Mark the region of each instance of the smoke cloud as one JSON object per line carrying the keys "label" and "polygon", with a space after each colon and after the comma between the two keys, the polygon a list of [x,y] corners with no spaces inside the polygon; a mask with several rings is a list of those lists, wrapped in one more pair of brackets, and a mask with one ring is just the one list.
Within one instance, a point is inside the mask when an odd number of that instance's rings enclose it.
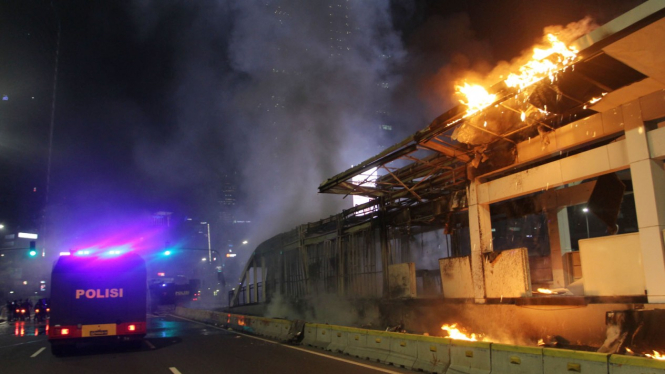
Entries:
{"label": "smoke cloud", "polygon": [[279,1],[268,5],[245,2],[237,3],[239,19],[231,38],[230,59],[235,70],[244,73],[248,82],[238,89],[233,105],[238,112],[234,126],[243,130],[246,147],[240,162],[250,210],[266,234],[280,231],[339,212],[343,206],[339,196],[317,195],[317,186],[326,179],[379,152],[380,119],[376,112],[387,110],[389,93],[384,87],[390,87],[396,79],[391,73],[391,68],[403,53],[398,39],[392,31],[386,2],[350,2],[337,9],[323,7],[320,3],[304,1]]}
{"label": "smoke cloud", "polygon": [[352,203],[338,196],[318,195],[318,185],[328,178],[377,153],[390,144],[382,139],[382,114],[390,109],[390,89],[400,81],[393,71],[405,55],[398,35],[392,28],[388,2],[347,2],[339,7],[301,0],[261,2],[243,1],[185,6],[180,17],[173,19],[174,8],[183,6],[154,1],[136,1],[134,11],[142,38],[149,39],[164,31],[166,19],[182,28],[175,39],[173,65],[175,73],[168,100],[174,107],[166,109],[173,115],[168,133],[140,133],[135,155],[142,171],[170,188],[202,193],[198,200],[207,201],[208,213],[214,216],[214,185],[221,176],[236,173],[235,183],[243,196],[238,215],[253,221],[255,243],[300,224],[334,214]]}

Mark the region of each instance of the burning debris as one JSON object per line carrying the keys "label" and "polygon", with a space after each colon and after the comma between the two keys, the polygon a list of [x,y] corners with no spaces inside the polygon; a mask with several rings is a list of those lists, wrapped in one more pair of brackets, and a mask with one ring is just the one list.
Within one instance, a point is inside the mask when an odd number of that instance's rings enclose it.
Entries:
{"label": "burning debris", "polygon": [[653,359],[665,361],[665,356],[660,353],[657,351],[653,350],[653,355],[646,353],[644,354],[646,357],[653,358]]}
{"label": "burning debris", "polygon": [[450,325],[446,324],[442,325],[441,329],[447,332],[447,337],[458,340],[475,341],[490,341],[488,338],[483,336],[482,334],[468,333],[462,329],[457,328],[457,323],[455,323]]}
{"label": "burning debris", "polygon": [[653,354],[647,353],[637,354],[630,349],[631,348],[625,347],[626,354],[633,356],[641,356],[651,358],[656,360],[665,361],[665,355],[662,354],[655,350],[652,350]]}
{"label": "burning debris", "polygon": [[602,353],[624,353],[630,355],[647,357],[658,360],[665,360],[665,355],[660,352],[665,352],[665,326],[661,323],[665,317],[665,310],[627,310],[623,311],[608,312],[606,316],[607,336],[605,341],[598,351]]}
{"label": "burning debris", "polygon": [[574,294],[567,289],[565,288],[550,289],[544,288],[536,288],[538,289],[532,293],[537,294],[547,295],[562,296],[570,296]]}
{"label": "burning debris", "polygon": [[387,327],[385,331],[390,332],[406,333],[406,331],[404,328],[403,322],[402,324],[401,322],[395,326],[390,327]]}
{"label": "burning debris", "polygon": [[537,345],[541,347],[560,348],[565,347],[570,345],[570,342],[564,338],[558,335],[550,336],[548,335],[547,337],[543,339],[539,339]]}

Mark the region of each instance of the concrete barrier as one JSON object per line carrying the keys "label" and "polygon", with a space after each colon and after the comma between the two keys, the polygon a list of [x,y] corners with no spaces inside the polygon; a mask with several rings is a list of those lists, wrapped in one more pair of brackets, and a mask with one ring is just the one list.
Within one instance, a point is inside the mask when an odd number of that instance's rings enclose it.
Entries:
{"label": "concrete barrier", "polygon": [[371,330],[367,330],[365,348],[357,350],[361,353],[360,357],[378,362],[387,363],[386,360],[390,353],[391,343],[391,337],[392,333],[381,331]]}
{"label": "concrete barrier", "polygon": [[[665,362],[642,357],[615,355],[559,349],[517,346],[484,342],[471,342],[435,337],[370,330],[348,327],[306,323],[304,327],[302,344],[312,346],[410,369],[433,373],[468,374],[486,373],[535,374],[578,373],[593,374],[665,374]],[[226,326],[274,339],[283,340],[288,337],[292,322],[287,320],[275,319],[217,312],[207,310],[176,307],[175,314],[192,320]]]}
{"label": "concrete barrier", "polygon": [[176,307],[175,314],[183,317],[198,321],[207,323],[211,321],[210,315],[211,311],[199,309],[193,309],[181,307]]}
{"label": "concrete barrier", "polygon": [[247,333],[256,334],[253,327],[253,320],[255,317],[233,314],[221,313],[216,313],[219,314],[215,318],[215,320],[220,321],[219,323],[232,329],[238,331],[246,332]]}
{"label": "concrete barrier", "polygon": [[326,349],[331,342],[331,326],[323,324],[316,324],[316,336],[313,342],[312,346],[319,348]]}
{"label": "concrete barrier", "polygon": [[228,314],[227,313],[215,312],[211,312],[211,316],[210,316],[214,325],[219,326],[228,326],[228,321],[227,323],[228,318]]}
{"label": "concrete barrier", "polygon": [[493,343],[491,347],[491,362],[492,374],[544,374],[543,361],[543,349],[538,347],[518,346]]}
{"label": "concrete barrier", "polygon": [[188,318],[188,315],[187,315],[190,309],[181,307],[176,307],[175,310],[175,315]]}
{"label": "concrete barrier", "polygon": [[609,374],[665,374],[665,361],[661,361],[644,357],[638,357],[622,355],[611,355],[609,359]]}
{"label": "concrete barrier", "polygon": [[412,367],[413,370],[421,370],[425,372],[442,374],[446,372],[450,364],[450,347],[452,340],[448,338],[425,336],[421,336],[416,340],[417,358]]}
{"label": "concrete barrier", "polygon": [[261,317],[256,317],[251,320],[251,326],[255,334],[261,336],[266,337],[270,337],[272,334],[270,330],[271,329],[270,324],[270,319],[265,318]]}
{"label": "concrete barrier", "polygon": [[254,326],[258,324],[256,321],[257,317],[251,316],[234,315],[237,317],[232,320],[234,324],[232,328],[234,329],[238,329],[244,332],[256,335],[258,335],[254,328]]}
{"label": "concrete barrier", "polygon": [[411,369],[415,363],[418,357],[418,349],[417,345],[418,339],[422,337],[418,335],[399,333],[391,333],[390,350],[388,357],[386,358],[386,362],[395,366],[407,369]]}
{"label": "concrete barrier", "polygon": [[359,329],[357,331],[347,334],[347,345],[345,353],[352,356],[360,358],[367,358],[363,355],[367,349],[367,330]]}
{"label": "concrete barrier", "polygon": [[543,348],[543,364],[544,372],[548,374],[564,373],[568,374],[573,373],[596,374],[607,374],[609,370],[608,363],[609,354],[598,353],[549,348]]}
{"label": "concrete barrier", "polygon": [[331,330],[330,343],[325,349],[329,351],[348,354],[349,338],[356,335],[356,334],[365,333],[366,330],[361,329],[357,328],[338,326],[329,326]]}
{"label": "concrete barrier", "polygon": [[306,323],[303,332],[304,335],[301,343],[304,345],[314,347],[314,342],[316,338],[316,324],[308,323]]}
{"label": "concrete barrier", "polygon": [[282,341],[287,339],[289,329],[291,325],[290,321],[282,319],[271,319],[265,318],[267,325],[264,331],[265,335],[270,338]]}
{"label": "concrete barrier", "polygon": [[489,374],[491,371],[491,342],[481,342],[458,340],[452,340],[450,347],[450,357],[451,361],[447,373],[478,374]]}
{"label": "concrete barrier", "polygon": [[289,337],[289,332],[293,321],[282,319],[275,319],[273,320],[275,332],[276,333],[275,338],[281,341],[286,341]]}

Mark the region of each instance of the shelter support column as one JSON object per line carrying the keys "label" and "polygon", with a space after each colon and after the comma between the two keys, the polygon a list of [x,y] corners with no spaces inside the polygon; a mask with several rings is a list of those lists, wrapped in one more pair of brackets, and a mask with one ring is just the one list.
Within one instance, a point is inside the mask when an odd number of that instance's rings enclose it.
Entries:
{"label": "shelter support column", "polygon": [[559,242],[562,254],[572,251],[572,247],[570,233],[570,227],[569,222],[568,211],[566,205],[558,210],[557,215],[557,221],[559,237]]}
{"label": "shelter support column", "polygon": [[258,302],[258,264],[255,260],[254,262],[253,269],[253,298],[254,302]]}
{"label": "shelter support column", "polygon": [[566,286],[565,281],[562,255],[566,252],[563,241],[560,239],[563,235],[562,230],[566,230],[566,235],[569,237],[568,227],[562,227],[559,221],[561,211],[566,212],[565,218],[567,223],[567,212],[565,207],[561,209],[548,209],[547,213],[547,220],[550,250],[552,273],[553,277],[552,288],[562,288]]}
{"label": "shelter support column", "polygon": [[261,298],[262,302],[266,303],[267,289],[266,279],[267,271],[265,259],[265,256],[261,256],[261,279],[262,285]]}
{"label": "shelter support column", "polygon": [[387,298],[389,297],[389,276],[390,254],[390,250],[388,240],[388,234],[387,229],[385,200],[382,196],[380,199],[379,210],[380,208],[379,217],[380,217],[379,222],[380,227],[379,228],[381,251],[381,257],[383,281],[383,296]]}
{"label": "shelter support column", "polygon": [[470,184],[467,190],[470,241],[471,249],[471,255],[470,259],[475,303],[484,303],[486,295],[485,289],[484,266],[484,253],[492,252],[492,238],[490,209],[489,204],[478,204],[478,190],[479,182],[476,178]]}
{"label": "shelter support column", "polygon": [[245,279],[244,283],[245,285],[244,300],[243,304],[249,304],[250,300],[250,287],[249,270],[248,268],[245,272]]}
{"label": "shelter support column", "polygon": [[337,221],[337,238],[335,241],[336,250],[337,272],[337,292],[338,296],[342,297],[346,295],[345,288],[345,264],[343,252],[343,238],[344,234],[343,229],[343,220],[340,214]]}
{"label": "shelter support column", "polygon": [[622,105],[627,151],[635,197],[635,201],[645,278],[646,292],[650,303],[665,303],[665,258],[662,232],[665,227],[665,172],[662,161],[651,159],[647,137],[647,130],[645,126],[639,101],[635,101]]}

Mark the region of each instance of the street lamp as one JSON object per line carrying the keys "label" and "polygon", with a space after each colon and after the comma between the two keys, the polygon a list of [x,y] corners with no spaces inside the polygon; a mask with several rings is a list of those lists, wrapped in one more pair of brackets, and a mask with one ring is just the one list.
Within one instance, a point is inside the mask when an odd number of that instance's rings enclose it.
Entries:
{"label": "street lamp", "polygon": [[201,222],[201,224],[203,224],[207,226],[207,231],[208,249],[208,259],[209,263],[212,263],[212,255],[211,244],[210,231],[210,227],[209,223],[205,222]]}
{"label": "street lamp", "polygon": [[582,209],[583,212],[585,217],[586,223],[587,234],[587,238],[590,238],[589,226],[588,219],[588,214],[587,214],[589,210],[586,207]]}

